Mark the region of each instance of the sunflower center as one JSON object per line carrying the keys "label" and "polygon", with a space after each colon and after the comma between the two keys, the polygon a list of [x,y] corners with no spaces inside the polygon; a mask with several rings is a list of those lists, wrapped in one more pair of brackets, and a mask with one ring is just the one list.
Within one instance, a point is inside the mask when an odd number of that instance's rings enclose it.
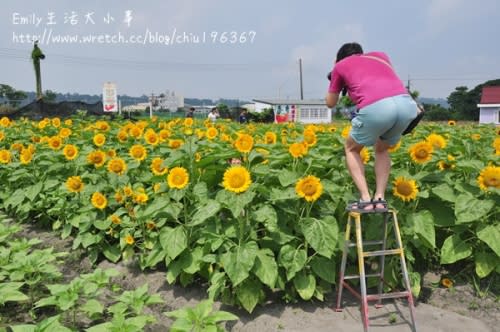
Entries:
{"label": "sunflower center", "polygon": [[183,183],[184,179],[184,177],[182,175],[178,174],[173,177],[173,182],[177,185],[181,185]]}
{"label": "sunflower center", "polygon": [[412,186],[408,183],[406,182],[404,182],[397,185],[397,191],[400,195],[405,196],[409,196],[412,194],[413,190]]}
{"label": "sunflower center", "polygon": [[305,195],[310,196],[314,195],[316,193],[317,189],[317,185],[311,182],[306,182],[308,183],[304,183],[302,187],[302,191],[303,191]]}
{"label": "sunflower center", "polygon": [[428,154],[427,150],[423,149],[421,149],[416,152],[416,156],[419,158],[425,158],[429,155]]}
{"label": "sunflower center", "polygon": [[239,174],[234,174],[230,179],[230,183],[232,188],[241,188],[245,183],[245,177]]}
{"label": "sunflower center", "polygon": [[500,179],[496,177],[489,177],[485,178],[484,182],[487,187],[491,187],[500,188]]}

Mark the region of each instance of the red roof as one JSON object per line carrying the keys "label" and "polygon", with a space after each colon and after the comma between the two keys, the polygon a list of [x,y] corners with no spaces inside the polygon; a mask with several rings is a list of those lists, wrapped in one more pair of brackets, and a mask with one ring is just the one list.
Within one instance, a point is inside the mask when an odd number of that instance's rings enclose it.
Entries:
{"label": "red roof", "polygon": [[500,86],[490,86],[486,87],[483,87],[480,103],[481,104],[500,104]]}

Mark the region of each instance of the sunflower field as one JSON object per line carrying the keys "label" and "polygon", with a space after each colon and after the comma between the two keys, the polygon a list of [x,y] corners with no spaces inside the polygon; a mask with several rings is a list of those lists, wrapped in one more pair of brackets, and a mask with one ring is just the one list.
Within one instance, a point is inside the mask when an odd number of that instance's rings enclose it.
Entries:
{"label": "sunflower field", "polygon": [[[155,118],[136,122],[76,117],[66,119],[18,120],[0,119],[0,208],[20,222],[38,223],[50,227],[63,238],[72,237],[74,249],[85,248],[91,262],[135,259],[142,269],[162,268],[167,283],[207,283],[209,297],[240,305],[250,312],[273,291],[282,293],[286,300],[322,298],[335,286],[340,260],[347,202],[358,197],[345,166],[343,144],[350,128],[343,122],[324,125],[276,124],[239,124],[222,120],[215,124],[190,118],[161,121]],[[414,292],[418,294],[421,282],[420,273],[437,266],[458,267],[465,273],[474,273],[479,279],[500,273],[500,133],[499,127],[451,123],[445,124],[423,124],[413,133],[391,148],[393,167],[386,197],[390,206],[397,210]],[[388,260],[385,279],[389,286],[399,287],[398,260]],[[360,153],[367,168],[367,179],[373,186],[373,150],[365,149]],[[380,222],[374,217],[363,226],[368,238],[380,237]]]}

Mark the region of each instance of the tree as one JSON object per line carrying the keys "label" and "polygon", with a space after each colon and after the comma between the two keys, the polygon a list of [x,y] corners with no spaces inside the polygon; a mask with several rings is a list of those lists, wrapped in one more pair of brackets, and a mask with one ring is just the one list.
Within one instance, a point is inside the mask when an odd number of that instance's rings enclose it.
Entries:
{"label": "tree", "polygon": [[48,102],[55,102],[56,100],[57,95],[54,91],[48,90],[46,90],[44,94],[44,100]]}
{"label": "tree", "polygon": [[471,120],[475,121],[479,120],[479,109],[476,104],[479,104],[483,87],[488,86],[500,86],[500,78],[495,80],[491,80],[484,83],[478,85],[472,90],[468,91],[467,87],[463,86],[457,87],[454,92],[453,91],[447,99],[450,106],[451,111],[456,113],[458,119],[463,120]]}
{"label": "tree", "polygon": [[451,93],[447,99],[447,101],[450,106],[451,111],[457,114],[457,118],[461,120],[473,120],[473,115],[469,114],[469,110],[471,107],[476,108],[476,106],[470,104],[468,88],[464,86],[455,87],[455,91]]}
{"label": "tree", "polygon": [[217,106],[217,109],[221,118],[231,118],[231,112],[229,108],[226,104],[219,103]]}
{"label": "tree", "polygon": [[8,85],[4,84],[0,84],[0,98],[5,99],[9,105],[13,107],[17,107],[23,100],[27,98],[27,94],[23,91],[17,90]]}
{"label": "tree", "polygon": [[455,117],[455,115],[451,113],[449,109],[443,107],[443,106],[436,104],[427,104],[423,104],[425,110],[426,110],[424,118],[425,120],[434,121],[445,121],[456,118]]}

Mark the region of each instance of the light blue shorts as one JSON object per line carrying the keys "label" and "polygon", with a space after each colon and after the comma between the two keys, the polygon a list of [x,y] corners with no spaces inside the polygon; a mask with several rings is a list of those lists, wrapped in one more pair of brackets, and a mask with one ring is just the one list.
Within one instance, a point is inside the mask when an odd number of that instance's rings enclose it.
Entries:
{"label": "light blue shorts", "polygon": [[417,115],[417,107],[416,103],[408,94],[385,98],[367,106],[359,110],[356,117],[351,120],[352,127],[350,133],[350,135],[356,143],[366,146],[373,146],[378,138],[390,145],[394,145],[400,140],[402,132],[406,129],[409,124]]}

